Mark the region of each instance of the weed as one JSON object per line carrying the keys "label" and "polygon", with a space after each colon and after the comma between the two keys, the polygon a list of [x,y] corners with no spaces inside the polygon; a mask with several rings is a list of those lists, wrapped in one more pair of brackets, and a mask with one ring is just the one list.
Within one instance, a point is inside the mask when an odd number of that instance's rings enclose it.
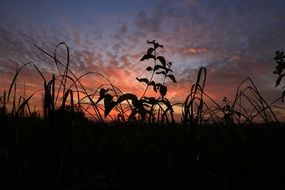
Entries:
{"label": "weed", "polygon": [[[273,72],[273,73],[278,75],[278,79],[277,77],[275,87],[277,87],[280,83],[282,79],[285,75],[285,73],[283,73],[284,67],[285,69],[285,64],[284,60],[285,56],[283,51],[276,51],[274,59],[277,65],[274,71]],[[282,102],[284,102],[285,92],[285,91],[283,91],[282,96]]]}
{"label": "weed", "polygon": [[[128,117],[129,121],[133,120],[134,121],[136,120],[152,122],[174,122],[173,115],[173,106],[167,98],[165,98],[168,89],[165,83],[167,78],[176,83],[176,80],[173,74],[170,74],[174,71],[171,69],[172,63],[170,62],[166,62],[165,57],[157,55],[158,48],[163,48],[163,45],[161,45],[154,40],[146,42],[152,46],[147,50],[146,55],[143,55],[140,61],[143,61],[151,59],[154,63],[153,66],[146,67],[146,71],[151,72],[151,75],[149,79],[145,78],[136,78],[138,82],[145,83],[146,87],[142,95],[139,99],[136,95],[130,93],[124,94],[118,97],[117,101],[114,101],[112,95],[108,93],[110,90],[102,88],[100,91],[100,96],[99,100],[104,99],[105,113],[105,117],[117,106],[121,104],[122,102],[127,101],[129,106],[128,108],[122,110],[122,112],[118,114],[120,118],[125,115],[126,111],[132,111]],[[155,93],[159,92],[159,98],[145,96],[148,90],[152,86]],[[161,83],[155,81],[154,78],[155,75],[164,76]],[[168,113],[171,117],[169,119]],[[155,108],[158,107],[158,109]]]}

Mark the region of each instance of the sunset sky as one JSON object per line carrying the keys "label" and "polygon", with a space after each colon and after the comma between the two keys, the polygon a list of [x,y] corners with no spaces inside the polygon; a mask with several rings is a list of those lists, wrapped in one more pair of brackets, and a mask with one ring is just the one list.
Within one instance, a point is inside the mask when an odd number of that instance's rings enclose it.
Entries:
{"label": "sunset sky", "polygon": [[[79,75],[89,71],[99,72],[104,75],[124,92],[142,94],[144,86],[136,81],[136,77],[148,76],[145,68],[152,63],[139,61],[148,48],[147,40],[155,40],[164,45],[164,49],[158,52],[168,60],[173,62],[173,68],[178,84],[173,84],[169,81],[169,91],[168,98],[176,102],[184,100],[197,75],[197,70],[202,66],[206,67],[208,73],[206,87],[207,93],[220,103],[225,95],[232,101],[238,84],[246,77],[251,77],[266,100],[270,103],[282,94],[282,86],[274,88],[276,77],[273,73],[275,65],[273,58],[276,50],[285,50],[285,4],[283,0],[178,0],[174,1],[166,0],[27,0],[1,0],[0,13],[0,92],[6,91],[15,72],[16,67],[32,60],[44,73],[48,79],[56,70],[52,60],[37,49],[34,45],[35,44],[52,53],[56,45],[61,42],[66,42],[71,52],[70,68]],[[32,65],[24,70],[19,79],[18,86],[25,81],[26,89],[37,89],[42,88],[42,81]],[[93,78],[87,78],[85,83],[91,91],[106,81],[97,76]]]}

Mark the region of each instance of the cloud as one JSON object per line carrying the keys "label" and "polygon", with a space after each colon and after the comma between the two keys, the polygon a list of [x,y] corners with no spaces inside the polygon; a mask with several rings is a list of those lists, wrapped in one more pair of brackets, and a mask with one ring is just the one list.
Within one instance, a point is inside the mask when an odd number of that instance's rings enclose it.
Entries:
{"label": "cloud", "polygon": [[[272,58],[275,51],[285,49],[285,40],[284,35],[285,27],[283,14],[285,5],[282,1],[225,1],[185,0],[177,2],[162,0],[157,3],[149,4],[148,9],[142,8],[138,11],[133,12],[127,17],[121,17],[121,21],[115,18],[120,17],[119,13],[114,13],[100,22],[99,12],[86,16],[83,22],[73,21],[82,17],[74,15],[71,20],[66,12],[59,13],[54,9],[55,15],[62,15],[54,22],[47,18],[45,26],[32,21],[28,25],[23,22],[18,26],[6,20],[0,27],[0,76],[8,87],[7,75],[13,76],[17,64],[21,65],[31,60],[49,77],[57,71],[53,60],[37,49],[34,43],[53,54],[55,46],[60,42],[64,41],[69,45],[71,58],[70,67],[78,76],[89,71],[100,72],[109,79],[124,92],[140,93],[146,87],[136,81],[136,77],[148,76],[145,68],[153,63],[139,61],[148,47],[146,40],[155,40],[164,45],[164,49],[158,51],[159,55],[163,55],[168,61],[173,61],[173,70],[179,84],[169,83],[169,98],[176,101],[182,101],[192,85],[195,81],[199,67],[206,66],[208,71],[206,89],[218,102],[224,96],[233,97],[237,86],[244,78],[250,76],[255,82],[257,86],[268,100],[273,99],[283,90],[274,88],[276,76],[272,74],[275,64]],[[26,70],[32,72],[28,73],[24,72],[22,79],[29,85],[38,78],[37,72],[32,71],[32,67]],[[91,75],[93,77],[86,77],[86,84],[90,90],[99,84],[100,77]],[[64,62],[66,61],[66,50],[61,47],[58,51],[58,58]],[[93,20],[89,19],[93,16]]]}

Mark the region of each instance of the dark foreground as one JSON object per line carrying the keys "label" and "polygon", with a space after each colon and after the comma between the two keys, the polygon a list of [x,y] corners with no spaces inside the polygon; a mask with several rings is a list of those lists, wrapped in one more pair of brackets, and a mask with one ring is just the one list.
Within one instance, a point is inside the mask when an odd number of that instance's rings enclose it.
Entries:
{"label": "dark foreground", "polygon": [[197,128],[185,127],[177,125],[173,126],[146,125],[109,125],[105,127],[93,124],[85,120],[72,120],[68,118],[64,121],[57,119],[53,121],[43,121],[39,119],[17,119],[1,118],[0,133],[0,189],[71,189],[75,190],[94,189],[204,189],[285,189],[285,129],[262,126],[258,128],[219,126],[208,126]]}

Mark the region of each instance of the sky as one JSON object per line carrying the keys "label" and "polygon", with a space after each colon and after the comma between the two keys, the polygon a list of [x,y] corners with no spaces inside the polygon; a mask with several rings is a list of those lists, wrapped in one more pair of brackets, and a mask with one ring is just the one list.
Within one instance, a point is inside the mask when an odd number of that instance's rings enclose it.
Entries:
{"label": "sky", "polygon": [[[173,63],[173,71],[178,83],[167,82],[169,91],[167,97],[174,102],[183,102],[196,78],[198,69],[203,66],[207,68],[207,76],[206,91],[216,102],[222,102],[224,95],[231,101],[234,97],[237,86],[245,77],[251,77],[262,95],[269,103],[281,96],[282,88],[275,88],[275,81],[277,77],[273,73],[275,65],[273,58],[276,50],[285,50],[285,13],[285,4],[283,0],[177,0],[173,1],[167,0],[41,0],[1,0],[0,13],[0,87],[1,92],[7,89],[14,75],[17,65],[20,66],[30,61],[37,65],[47,78],[50,78],[52,73],[56,73],[56,68],[52,60],[33,45],[39,46],[52,54],[57,43],[64,42],[68,45],[71,54],[70,68],[79,75],[89,71],[99,72],[105,76],[115,85],[125,93],[135,93],[141,96],[145,86],[137,82],[136,77],[144,77],[149,75],[144,69],[152,63],[139,61],[148,48],[147,40],[155,40],[165,46],[158,53]],[[18,81],[18,87],[25,83],[27,94],[36,89],[42,88],[42,81],[33,66],[25,68]],[[86,78],[85,84],[90,90],[95,89],[102,83],[107,82],[99,76],[92,78]],[[60,49],[59,53],[64,63],[64,49]]]}

